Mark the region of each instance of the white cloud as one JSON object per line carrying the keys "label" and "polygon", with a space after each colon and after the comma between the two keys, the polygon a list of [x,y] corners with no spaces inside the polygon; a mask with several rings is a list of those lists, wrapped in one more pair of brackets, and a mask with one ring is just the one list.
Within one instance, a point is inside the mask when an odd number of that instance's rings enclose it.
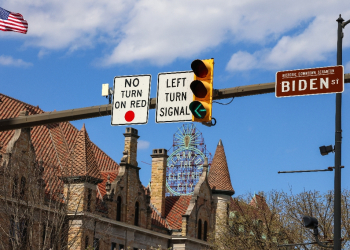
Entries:
{"label": "white cloud", "polygon": [[51,53],[46,49],[41,49],[38,53],[38,58],[42,59],[43,58],[47,55]]}
{"label": "white cloud", "polygon": [[[256,51],[252,54],[244,51],[240,51],[233,54],[226,68],[229,71],[236,71],[256,69],[272,69],[276,70],[303,64],[324,61],[332,55],[334,58],[334,66],[336,62],[337,30],[337,22],[331,22],[329,16],[319,16],[314,19],[302,33],[295,35],[283,36],[279,39],[274,47],[270,48],[265,48]],[[350,41],[343,42],[343,47],[350,45]]]}
{"label": "white cloud", "polygon": [[236,71],[249,70],[257,67],[257,60],[255,56],[243,51],[239,51],[232,55],[232,56],[226,67],[226,70],[231,71]]}
{"label": "white cloud", "polygon": [[[225,43],[237,43],[249,45],[249,52],[239,51],[233,54],[226,70],[245,70],[255,68],[274,68],[283,67],[292,63],[304,63],[322,61],[336,48],[336,19],[341,12],[346,19],[350,17],[350,1],[338,0],[324,0],[321,5],[318,0],[297,0],[291,1],[269,0],[255,0],[235,1],[219,0],[213,1],[203,0],[180,0],[102,0],[98,1],[90,0],[83,1],[77,0],[66,1],[54,0],[50,1],[40,0],[27,1],[17,0],[8,1],[0,0],[1,6],[22,14],[29,24],[29,29],[27,35],[19,37],[25,40],[25,45],[39,47],[39,58],[51,50],[61,49],[71,52],[84,48],[89,50],[99,44],[105,44],[104,53],[99,56],[101,65],[110,65],[130,63],[137,61],[146,61],[152,64],[161,65],[170,63],[178,58],[191,58]],[[350,39],[344,39],[344,46],[350,46]]]}
{"label": "white cloud", "polygon": [[0,58],[0,65],[7,66],[24,67],[32,66],[32,63],[26,62],[21,59],[14,59],[13,57],[9,56],[5,56],[1,55]]}
{"label": "white cloud", "polygon": [[138,149],[148,149],[150,145],[150,142],[141,140],[138,140]]}
{"label": "white cloud", "polygon": [[350,61],[346,63],[344,67],[344,73],[350,73]]}

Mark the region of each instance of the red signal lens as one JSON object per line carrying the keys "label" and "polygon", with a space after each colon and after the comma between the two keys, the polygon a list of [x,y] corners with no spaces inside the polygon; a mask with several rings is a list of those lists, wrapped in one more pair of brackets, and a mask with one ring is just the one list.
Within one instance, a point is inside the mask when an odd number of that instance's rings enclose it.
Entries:
{"label": "red signal lens", "polygon": [[207,90],[202,82],[198,80],[193,81],[190,85],[190,87],[194,95],[199,98],[204,98],[207,94]]}
{"label": "red signal lens", "polygon": [[194,73],[197,77],[203,78],[207,76],[208,72],[208,70],[206,66],[202,60],[196,59],[191,63],[191,67]]}

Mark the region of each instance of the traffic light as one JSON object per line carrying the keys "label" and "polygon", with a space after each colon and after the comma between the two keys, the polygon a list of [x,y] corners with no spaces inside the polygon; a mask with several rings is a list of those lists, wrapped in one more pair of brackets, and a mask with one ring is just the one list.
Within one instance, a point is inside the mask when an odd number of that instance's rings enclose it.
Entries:
{"label": "traffic light", "polygon": [[307,229],[308,228],[314,229],[318,227],[318,220],[316,218],[309,216],[303,216],[303,219],[304,225]]}
{"label": "traffic light", "polygon": [[190,103],[189,108],[192,114],[192,121],[203,122],[211,122],[212,118],[212,107],[213,85],[213,75],[214,59],[210,59],[202,60],[197,59],[192,62],[191,67],[194,73],[194,81],[189,85],[193,93],[193,101]]}

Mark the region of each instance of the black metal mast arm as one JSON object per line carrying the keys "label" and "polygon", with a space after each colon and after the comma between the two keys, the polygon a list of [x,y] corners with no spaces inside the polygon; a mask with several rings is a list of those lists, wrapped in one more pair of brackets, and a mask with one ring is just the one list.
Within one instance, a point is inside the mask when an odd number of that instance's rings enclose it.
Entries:
{"label": "black metal mast arm", "polygon": [[346,28],[345,27],[349,22],[350,24],[350,19],[347,21],[342,23],[342,28]]}

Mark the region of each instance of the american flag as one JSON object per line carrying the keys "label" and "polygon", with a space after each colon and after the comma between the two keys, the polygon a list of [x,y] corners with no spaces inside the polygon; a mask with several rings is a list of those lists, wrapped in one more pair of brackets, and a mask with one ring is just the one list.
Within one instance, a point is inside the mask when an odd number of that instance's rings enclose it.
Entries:
{"label": "american flag", "polygon": [[28,29],[28,24],[21,14],[8,11],[0,7],[0,30],[5,31],[13,31],[26,34]]}

